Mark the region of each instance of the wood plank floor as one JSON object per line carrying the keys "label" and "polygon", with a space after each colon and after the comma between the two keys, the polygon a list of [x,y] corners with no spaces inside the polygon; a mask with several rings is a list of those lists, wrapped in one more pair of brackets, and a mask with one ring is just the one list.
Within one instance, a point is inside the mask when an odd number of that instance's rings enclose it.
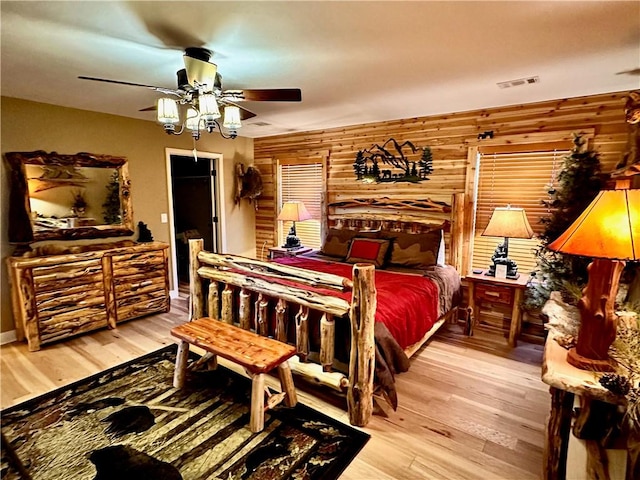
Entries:
{"label": "wood plank floor", "polygon": [[[399,406],[396,412],[388,412],[388,416],[376,415],[364,430],[372,437],[363,450],[342,475],[341,479],[484,479],[539,479],[541,475],[544,424],[550,407],[548,389],[540,380],[542,346],[521,342],[515,350],[508,347],[503,335],[477,329],[473,338],[464,337],[458,325],[446,325],[426,346],[414,355],[410,371],[397,376]],[[185,301],[173,299],[171,313],[155,315],[124,323],[116,330],[103,330],[48,346],[37,352],[28,352],[26,345],[16,343],[3,346],[0,351],[0,407],[5,408],[174,342],[169,333],[170,327],[187,320]],[[349,417],[338,405],[299,389],[299,400],[346,423]]]}

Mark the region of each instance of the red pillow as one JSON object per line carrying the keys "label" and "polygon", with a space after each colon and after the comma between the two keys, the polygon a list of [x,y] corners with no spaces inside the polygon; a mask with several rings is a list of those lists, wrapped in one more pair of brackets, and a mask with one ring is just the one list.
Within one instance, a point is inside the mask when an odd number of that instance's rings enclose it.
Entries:
{"label": "red pillow", "polygon": [[390,244],[390,241],[386,239],[379,239],[363,238],[355,237],[352,241],[345,261],[349,263],[372,263],[377,267],[382,267],[384,263],[385,257]]}

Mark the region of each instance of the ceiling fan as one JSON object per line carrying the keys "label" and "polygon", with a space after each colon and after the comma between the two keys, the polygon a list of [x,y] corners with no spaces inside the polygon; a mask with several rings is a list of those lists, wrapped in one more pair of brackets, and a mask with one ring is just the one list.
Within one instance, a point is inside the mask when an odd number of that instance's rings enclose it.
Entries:
{"label": "ceiling fan", "polygon": [[[256,114],[238,105],[237,102],[250,101],[278,101],[301,102],[301,90],[293,88],[281,89],[258,89],[222,90],[222,76],[217,70],[217,66],[209,61],[212,55],[210,50],[199,47],[190,47],[185,49],[183,57],[185,68],[177,71],[177,88],[175,89],[122,81],[83,76],[77,77],[80,79],[147,88],[168,95],[159,99],[157,105],[139,110],[144,111],[156,110],[158,121],[162,123],[167,133],[179,135],[186,129],[190,130],[195,139],[199,138],[201,129],[204,129],[210,133],[217,127],[224,138],[235,138],[242,121],[256,116]],[[224,108],[223,126],[230,132],[226,137],[217,120],[221,117],[220,107]],[[181,123],[179,109],[186,110]],[[176,130],[176,126],[182,123],[180,130]]]}

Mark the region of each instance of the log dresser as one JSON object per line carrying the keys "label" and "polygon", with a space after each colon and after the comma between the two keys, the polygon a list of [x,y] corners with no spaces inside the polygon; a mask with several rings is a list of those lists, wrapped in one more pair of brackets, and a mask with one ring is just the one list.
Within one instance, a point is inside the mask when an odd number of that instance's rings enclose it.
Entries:
{"label": "log dresser", "polygon": [[124,240],[124,242],[67,247],[51,246],[39,247],[20,256],[12,256],[7,259],[11,288],[12,307],[16,326],[16,334],[19,341],[27,339],[29,351],[38,351],[41,345],[104,327],[116,328],[117,323],[155,312],[167,312],[170,308],[167,253],[168,245],[160,242],[138,243]]}

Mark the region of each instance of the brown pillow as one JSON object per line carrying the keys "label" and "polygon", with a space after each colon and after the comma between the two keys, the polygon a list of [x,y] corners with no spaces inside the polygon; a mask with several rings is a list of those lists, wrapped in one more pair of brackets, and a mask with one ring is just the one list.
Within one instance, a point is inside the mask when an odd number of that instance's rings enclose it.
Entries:
{"label": "brown pillow", "polygon": [[377,267],[382,267],[384,263],[386,255],[390,245],[390,240],[382,239],[355,237],[352,241],[345,261],[349,263],[372,263]]}
{"label": "brown pillow", "polygon": [[356,230],[342,229],[336,229],[330,228],[324,243],[321,249],[321,253],[330,256],[345,258],[347,255],[351,239],[355,237],[358,233]]}
{"label": "brown pillow", "polygon": [[436,265],[441,241],[441,233],[439,229],[428,233],[415,234],[400,232],[382,232],[381,237],[392,239],[393,243],[389,260],[389,264],[399,266],[414,268],[425,268]]}
{"label": "brown pillow", "polygon": [[325,255],[336,257],[343,259],[347,256],[351,240],[355,237],[372,238],[377,238],[379,232],[363,232],[355,230],[330,228],[324,243],[321,248],[321,253]]}

